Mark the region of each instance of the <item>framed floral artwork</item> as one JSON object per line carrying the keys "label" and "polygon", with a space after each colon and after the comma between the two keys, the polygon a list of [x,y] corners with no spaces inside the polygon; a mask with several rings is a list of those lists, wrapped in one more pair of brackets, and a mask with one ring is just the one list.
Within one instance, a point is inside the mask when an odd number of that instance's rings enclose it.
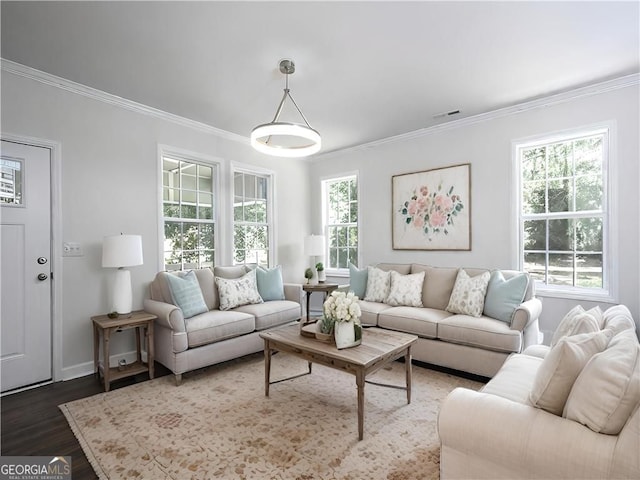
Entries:
{"label": "framed floral artwork", "polygon": [[394,250],[471,250],[471,198],[470,163],[417,172],[392,176],[392,242]]}

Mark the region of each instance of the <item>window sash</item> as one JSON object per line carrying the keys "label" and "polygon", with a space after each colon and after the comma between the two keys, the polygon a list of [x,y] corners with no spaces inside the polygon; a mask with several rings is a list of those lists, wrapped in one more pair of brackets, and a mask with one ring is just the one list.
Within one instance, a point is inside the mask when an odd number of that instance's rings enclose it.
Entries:
{"label": "window sash", "polygon": [[[608,171],[609,167],[609,127],[581,131],[568,135],[549,138],[523,144],[516,145],[516,151],[518,187],[519,247],[519,267],[525,270],[525,259],[530,254],[544,255],[544,273],[543,280],[535,276],[538,292],[562,296],[579,298],[585,295],[612,296],[609,271],[611,267],[611,259],[609,253],[610,236]],[[576,199],[579,193],[575,186],[579,179],[585,176],[576,170],[577,161],[575,150],[571,154],[572,169],[570,175],[549,177],[549,147],[570,143],[575,149],[575,142],[600,136],[601,142],[598,172],[601,189],[600,208],[579,211]],[[549,248],[549,221],[558,220],[566,220],[573,222],[582,219],[599,219],[601,226],[601,250],[579,250],[577,246],[575,222],[572,230],[571,249],[563,250]],[[571,186],[571,199],[565,211],[553,211],[549,204],[549,186],[551,181],[567,179]],[[523,170],[524,153],[537,147],[545,149],[545,171],[543,177],[524,178],[525,174]],[[544,184],[544,213],[525,212],[524,188],[527,183],[532,181]],[[565,259],[571,257],[572,264],[571,285],[559,285],[550,281],[550,271],[553,266],[549,256],[559,257],[565,255]],[[525,249],[525,223],[538,220],[546,222],[545,241],[545,249]],[[580,278],[588,268],[578,266],[578,257],[582,260],[589,255],[600,256],[600,272],[601,284],[597,286],[584,286],[579,283],[589,283]]]}
{"label": "window sash", "polygon": [[[359,229],[358,225],[359,205],[358,179],[356,175],[329,179],[322,181],[323,207],[323,230],[326,238],[325,253],[325,267],[329,272],[341,274],[348,271],[349,262],[358,265],[359,247]],[[346,197],[337,199],[331,197],[336,194],[341,183],[346,183]],[[346,236],[342,241],[332,233],[344,229]]]}
{"label": "window sash", "polygon": [[[165,270],[180,270],[196,268],[211,267],[215,266],[216,244],[215,238],[216,200],[216,187],[217,166],[193,159],[184,158],[179,155],[164,153],[161,157],[162,184],[161,205],[163,227],[162,260]],[[168,230],[174,230],[172,239],[167,234]],[[175,164],[174,168],[169,169],[171,163]]]}

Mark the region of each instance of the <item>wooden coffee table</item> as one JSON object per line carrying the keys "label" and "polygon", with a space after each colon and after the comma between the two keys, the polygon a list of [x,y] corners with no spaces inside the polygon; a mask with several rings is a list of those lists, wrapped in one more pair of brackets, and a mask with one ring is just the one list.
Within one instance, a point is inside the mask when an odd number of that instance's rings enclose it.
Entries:
{"label": "wooden coffee table", "polygon": [[[374,382],[366,382],[376,385],[406,390],[407,403],[411,403],[411,347],[417,340],[416,336],[404,333],[374,328],[367,328],[363,330],[362,342],[359,346],[347,349],[338,350],[335,345],[300,335],[299,326],[294,325],[261,333],[260,336],[264,341],[265,369],[265,396],[269,396],[269,388],[271,384],[293,379],[312,372],[312,362],[352,374],[356,376],[358,415],[358,430],[359,440],[363,440],[364,410],[364,386],[367,375],[372,374],[396,359],[405,357],[405,376],[406,386],[387,385]],[[271,357],[273,351],[287,352],[308,361],[308,372],[273,382],[270,381]]]}

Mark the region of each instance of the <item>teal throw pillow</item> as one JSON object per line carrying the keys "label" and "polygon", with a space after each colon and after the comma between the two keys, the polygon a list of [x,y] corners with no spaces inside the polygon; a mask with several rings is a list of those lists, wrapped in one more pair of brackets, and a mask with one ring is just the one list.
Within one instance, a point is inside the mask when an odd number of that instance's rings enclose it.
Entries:
{"label": "teal throw pillow", "polygon": [[514,313],[516,309],[523,301],[528,285],[528,276],[524,273],[513,276],[507,280],[500,271],[494,271],[491,275],[487,290],[484,306],[484,315],[510,324]]}
{"label": "teal throw pillow", "polygon": [[198,281],[194,271],[189,271],[185,273],[171,274],[167,275],[168,284],[175,304],[182,310],[184,318],[189,318],[198,314],[207,312],[208,308],[206,304]]}
{"label": "teal throw pillow", "polygon": [[360,299],[364,299],[365,295],[368,278],[368,270],[369,269],[365,268],[361,270],[352,264],[349,265],[350,281],[350,290]]}
{"label": "teal throw pillow", "polygon": [[259,266],[256,269],[257,288],[260,295],[264,301],[280,300],[284,300],[285,298],[281,268],[279,265],[269,270]]}

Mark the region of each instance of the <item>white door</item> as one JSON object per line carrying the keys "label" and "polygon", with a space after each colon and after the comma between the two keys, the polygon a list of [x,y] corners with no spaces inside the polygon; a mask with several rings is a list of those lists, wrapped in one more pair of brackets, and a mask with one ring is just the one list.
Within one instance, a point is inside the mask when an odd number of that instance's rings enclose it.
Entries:
{"label": "white door", "polygon": [[2,392],[51,379],[52,318],[51,311],[51,222],[50,191],[51,153],[49,149],[2,140],[0,151],[0,269],[0,388]]}

